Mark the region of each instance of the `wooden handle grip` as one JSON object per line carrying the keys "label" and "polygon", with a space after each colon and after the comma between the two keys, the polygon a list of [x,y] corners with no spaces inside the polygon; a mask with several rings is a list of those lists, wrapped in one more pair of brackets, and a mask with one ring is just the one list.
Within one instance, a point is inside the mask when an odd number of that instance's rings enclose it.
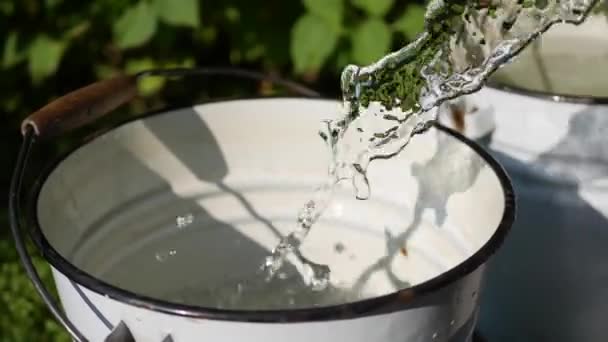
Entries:
{"label": "wooden handle grip", "polygon": [[41,138],[51,138],[90,123],[134,98],[137,93],[137,78],[133,76],[120,76],[98,82],[77,90],[57,99],[30,115],[22,122],[21,129],[24,135],[28,127],[33,129],[34,133]]}

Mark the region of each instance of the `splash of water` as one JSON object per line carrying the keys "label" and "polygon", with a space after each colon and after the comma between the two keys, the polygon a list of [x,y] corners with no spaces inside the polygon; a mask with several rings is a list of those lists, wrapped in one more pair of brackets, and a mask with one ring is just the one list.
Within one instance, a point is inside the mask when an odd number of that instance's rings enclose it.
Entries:
{"label": "splash of water", "polygon": [[337,184],[346,180],[352,181],[358,199],[367,199],[370,193],[366,172],[371,161],[380,158],[390,158],[404,149],[412,137],[427,130],[437,118],[435,108],[444,102],[479,90],[491,74],[514,58],[537,37],[554,25],[560,23],[581,24],[599,0],[510,0],[503,1],[481,0],[434,0],[429,4],[425,17],[425,31],[407,46],[384,57],[375,63],[364,67],[349,65],[342,72],[342,86],[345,114],[337,120],[326,122],[321,135],[328,144],[332,155],[327,180],[299,212],[295,230],[281,240],[263,265],[268,280],[272,279],[287,260],[296,266],[306,283],[320,291],[329,284],[329,268],[306,259],[299,251],[300,246],[331,200],[332,193]]}

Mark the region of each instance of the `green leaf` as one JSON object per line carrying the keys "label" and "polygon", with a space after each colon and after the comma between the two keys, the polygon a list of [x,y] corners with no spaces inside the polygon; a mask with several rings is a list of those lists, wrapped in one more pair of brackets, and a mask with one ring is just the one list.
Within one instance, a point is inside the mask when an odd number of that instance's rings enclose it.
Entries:
{"label": "green leaf", "polygon": [[103,64],[99,64],[94,66],[96,76],[100,79],[104,79],[109,78],[117,74],[119,71],[116,67],[109,65]]}
{"label": "green leaf", "polygon": [[224,12],[225,18],[232,24],[236,23],[240,20],[241,16],[241,12],[238,7],[228,5],[225,9]]}
{"label": "green leaf", "polygon": [[137,4],[127,9],[113,25],[114,39],[119,48],[131,48],[140,46],[147,42],[155,34],[157,27],[157,18],[156,13],[150,5],[145,0],[140,0]]}
{"label": "green leaf", "polygon": [[155,4],[158,16],[160,20],[170,25],[191,27],[195,28],[199,26],[199,0],[156,0]]}
{"label": "green leaf", "polygon": [[343,19],[344,7],[344,0],[303,0],[304,5],[309,12],[326,21],[335,31],[339,31],[342,24]]}
{"label": "green leaf", "polygon": [[337,33],[329,28],[329,24],[321,18],[315,15],[309,14],[305,14],[298,19],[292,30],[290,51],[296,73],[301,73],[318,70],[332,53],[336,45],[338,38]]}
{"label": "green leaf", "polygon": [[391,43],[391,32],[388,26],[380,19],[368,19],[355,30],[351,37],[353,44],[353,57],[356,63],[361,64],[368,64],[383,56],[389,50]]}
{"label": "green leaf", "polygon": [[[17,93],[16,94],[12,94],[7,98],[2,101],[0,107],[3,111],[12,112],[18,110],[19,106],[22,105],[22,98],[21,94]],[[0,215],[0,222],[5,218]]]}
{"label": "green leaf", "polygon": [[74,39],[79,37],[83,35],[90,29],[91,25],[92,24],[88,21],[83,21],[67,30],[63,35],[63,38],[66,40]]}
{"label": "green leaf", "polygon": [[46,0],[44,1],[46,9],[50,10],[53,9],[59,5],[64,1],[62,0]]}
{"label": "green leaf", "polygon": [[352,0],[353,5],[363,10],[369,14],[369,15],[377,17],[381,17],[387,14],[389,10],[393,7],[394,0]]}
{"label": "green leaf", "polygon": [[18,44],[18,33],[12,30],[7,36],[4,46],[4,50],[3,54],[2,63],[3,68],[7,69],[12,67],[24,60],[26,56],[25,51],[20,51]]}
{"label": "green leaf", "polygon": [[424,22],[425,10],[423,6],[418,4],[414,4],[407,7],[406,12],[398,19],[392,24],[393,28],[402,33],[410,39],[414,39],[417,35],[423,31],[424,27]]}
{"label": "green leaf", "polygon": [[181,60],[171,61],[170,61],[163,64],[163,68],[191,68],[195,66],[196,64],[195,59],[192,57],[186,57]]}
{"label": "green leaf", "polygon": [[38,84],[41,81],[54,73],[58,66],[64,51],[65,46],[63,42],[51,38],[43,34],[38,36],[37,36],[30,46],[28,51],[29,67],[29,72],[34,84]]}
{"label": "green leaf", "polygon": [[0,14],[7,16],[11,16],[14,12],[15,8],[15,2],[11,1],[0,1]]}
{"label": "green leaf", "polygon": [[[145,97],[150,96],[155,94],[161,90],[165,84],[166,79],[163,77],[150,76],[142,77],[138,84],[139,94]],[[159,67],[159,64],[153,60],[149,58],[142,58],[128,61],[125,66],[126,73],[133,74],[142,71],[152,69]]]}

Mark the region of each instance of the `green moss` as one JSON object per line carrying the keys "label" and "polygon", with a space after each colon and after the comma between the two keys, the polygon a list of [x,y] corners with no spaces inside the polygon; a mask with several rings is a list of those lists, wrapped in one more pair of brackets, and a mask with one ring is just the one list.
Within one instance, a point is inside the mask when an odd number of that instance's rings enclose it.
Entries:
{"label": "green moss", "polygon": [[523,8],[530,8],[534,6],[535,4],[535,0],[523,0],[523,3],[521,4]]}
{"label": "green moss", "polygon": [[421,73],[421,68],[429,64],[441,49],[445,49],[451,36],[463,20],[463,15],[468,7],[478,5],[477,0],[447,0],[445,5],[426,20],[426,35],[416,51],[398,65],[394,63],[378,70],[370,76],[372,80],[371,84],[362,88],[359,99],[361,106],[366,107],[372,102],[379,102],[389,110],[398,106],[405,112],[419,108],[418,100],[425,81]]}

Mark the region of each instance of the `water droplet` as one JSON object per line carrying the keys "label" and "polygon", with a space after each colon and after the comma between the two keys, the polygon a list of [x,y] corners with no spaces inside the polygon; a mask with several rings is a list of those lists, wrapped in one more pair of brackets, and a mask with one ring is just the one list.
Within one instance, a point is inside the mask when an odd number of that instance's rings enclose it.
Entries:
{"label": "water droplet", "polygon": [[334,250],[339,254],[343,252],[344,252],[345,248],[344,244],[340,242],[339,242],[334,245]]}
{"label": "water droplet", "polygon": [[284,280],[288,278],[288,275],[286,273],[282,272],[278,274],[279,279]]}
{"label": "water droplet", "polygon": [[156,260],[160,262],[165,262],[168,256],[168,252],[157,252],[155,256]]}
{"label": "water droplet", "polygon": [[173,249],[171,250],[160,251],[156,253],[155,257],[158,262],[164,262],[170,257],[172,257],[176,255],[177,253],[177,251]]}
{"label": "water droplet", "polygon": [[455,324],[455,320],[453,320],[450,322],[450,326],[453,326]]}
{"label": "water droplet", "polygon": [[193,223],[194,219],[194,218],[193,214],[189,213],[182,216],[177,216],[176,219],[176,226],[181,229],[186,227]]}
{"label": "water droplet", "polygon": [[432,336],[432,337],[435,341],[436,338],[437,340],[438,334],[436,331]]}
{"label": "water droplet", "polygon": [[330,279],[330,271],[329,267],[325,265],[315,264],[309,262],[309,263],[305,265],[306,271],[306,278],[310,283],[311,287],[313,291],[323,291],[328,287]]}

